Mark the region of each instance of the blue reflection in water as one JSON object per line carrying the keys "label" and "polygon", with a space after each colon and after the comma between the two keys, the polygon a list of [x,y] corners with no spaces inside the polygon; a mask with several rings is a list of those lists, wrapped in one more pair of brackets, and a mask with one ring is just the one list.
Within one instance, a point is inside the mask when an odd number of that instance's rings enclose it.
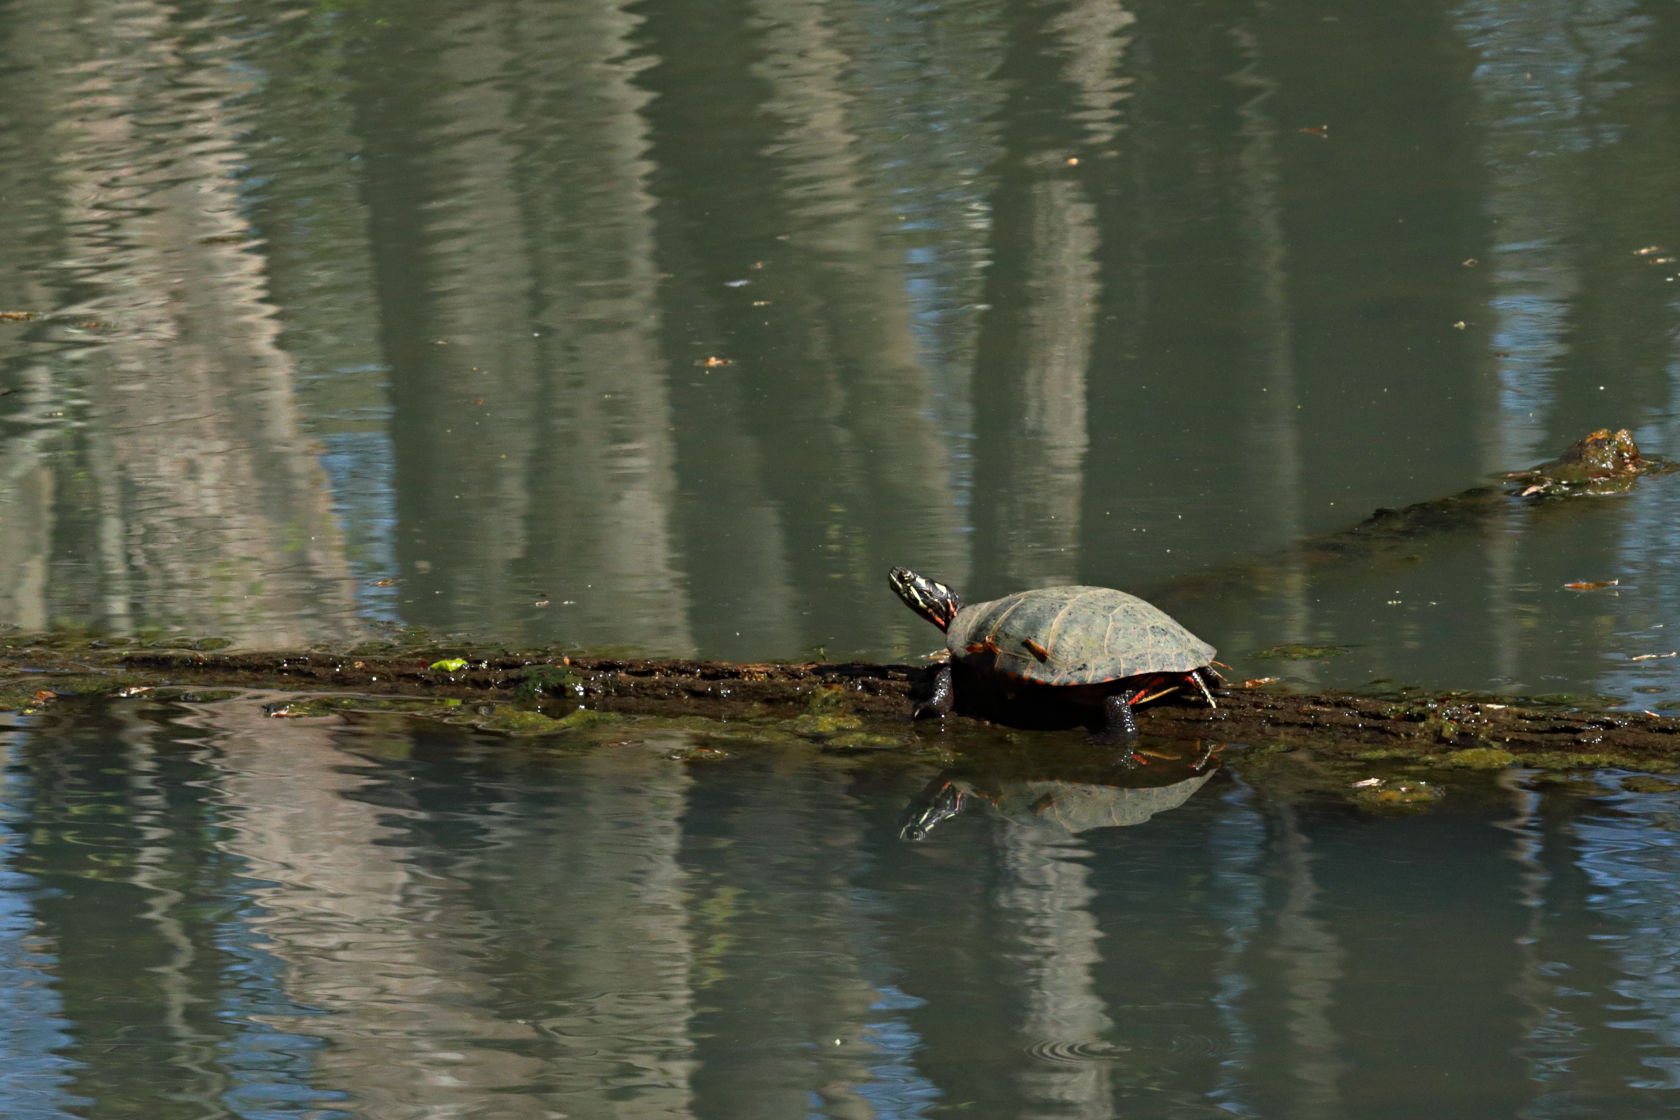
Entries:
{"label": "blue reflection in water", "polygon": [[59,1116],[72,1106],[88,1103],[64,1090],[75,1062],[65,1056],[71,1045],[68,1023],[51,984],[52,950],[42,939],[30,905],[41,889],[34,879],[13,869],[13,856],[19,845],[19,822],[26,822],[31,790],[29,771],[16,763],[22,737],[12,729],[0,726],[0,764],[5,776],[0,788],[0,990],[5,993],[0,1020],[0,1113],[14,1119]]}
{"label": "blue reflection in water", "polygon": [[[915,1066],[915,1054],[922,1041],[902,1016],[869,1021],[864,1038],[880,1053],[882,1060],[868,1065],[869,1080],[857,1087],[858,1095],[870,1103],[878,1117],[894,1119],[924,1116],[931,1105],[942,1095],[938,1087],[918,1072]],[[879,990],[879,999],[871,1010],[886,1012],[907,1011],[921,1006],[926,1002],[888,985]]]}
{"label": "blue reflection in water", "polygon": [[[1263,818],[1256,812],[1248,787],[1233,787],[1224,800],[1235,810],[1222,815],[1210,838],[1210,849],[1215,855],[1213,918],[1224,930],[1226,959],[1240,961],[1259,937],[1264,896],[1256,870],[1264,850]],[[1222,1064],[1219,1083],[1208,1096],[1234,1115],[1253,1115],[1245,1105],[1242,1072],[1252,1061],[1256,1043],[1255,1029],[1241,1010],[1253,984],[1242,969],[1233,967],[1220,970],[1212,1000],[1217,1010],[1218,1027],[1228,1040],[1229,1054]]]}
{"label": "blue reflection in water", "polygon": [[1646,1034],[1630,1044],[1644,1072],[1624,1074],[1634,1089],[1680,1089],[1680,945],[1674,934],[1680,927],[1679,811],[1674,799],[1625,794],[1616,799],[1615,812],[1581,824],[1578,835],[1579,863],[1594,890],[1587,900],[1591,911],[1604,917],[1609,928],[1588,935],[1595,946],[1612,952],[1620,975],[1609,982],[1617,1000],[1608,1006],[1607,1027]]}

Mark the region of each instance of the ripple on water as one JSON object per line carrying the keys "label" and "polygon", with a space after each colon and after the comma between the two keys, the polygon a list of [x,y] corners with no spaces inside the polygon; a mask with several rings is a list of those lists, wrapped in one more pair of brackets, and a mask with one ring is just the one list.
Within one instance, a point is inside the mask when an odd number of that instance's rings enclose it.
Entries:
{"label": "ripple on water", "polygon": [[1175,1054],[1185,1054],[1212,1057],[1224,1057],[1232,1052],[1231,1040],[1227,1037],[1204,1033],[1187,1033],[1171,1037],[1168,1041],[1166,1049]]}
{"label": "ripple on water", "polygon": [[[1068,1039],[1059,1038],[1031,1040],[1024,1047],[1025,1053],[1047,1062],[1062,1063],[1082,1063],[1114,1061],[1136,1053],[1136,1048],[1126,1043],[1102,1038]],[[1210,1033],[1187,1032],[1160,1039],[1160,1047],[1149,1047],[1173,1054],[1220,1058],[1231,1053],[1232,1047],[1229,1039]]]}
{"label": "ripple on water", "polygon": [[1048,1062],[1074,1064],[1117,1060],[1131,1051],[1131,1047],[1111,1040],[1110,1039],[1044,1039],[1029,1041],[1024,1048],[1029,1055]]}

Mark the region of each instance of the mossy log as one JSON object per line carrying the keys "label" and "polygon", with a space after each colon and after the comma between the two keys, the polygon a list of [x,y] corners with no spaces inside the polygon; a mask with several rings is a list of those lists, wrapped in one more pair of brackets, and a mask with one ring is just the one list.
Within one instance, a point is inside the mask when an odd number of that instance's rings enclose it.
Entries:
{"label": "mossy log", "polygon": [[[813,712],[844,712],[875,734],[908,743],[973,723],[965,716],[915,722],[909,718],[911,689],[921,687],[928,668],[873,664],[742,664],[663,659],[580,658],[505,654],[484,657],[430,652],[335,654],[319,652],[268,654],[169,649],[82,651],[78,657],[26,644],[0,645],[0,707],[15,708],[88,694],[118,695],[146,689],[265,689],[286,692],[455,700],[530,710],[556,720],[579,710],[731,722],[797,718]],[[1199,740],[1265,748],[1309,749],[1335,757],[1452,757],[1466,765],[1493,759],[1556,766],[1628,766],[1652,770],[1680,764],[1680,718],[1655,712],[1602,709],[1588,701],[1539,703],[1453,693],[1410,691],[1386,695],[1290,692],[1261,687],[1230,689],[1211,710],[1200,698],[1171,697],[1139,707],[1137,714],[1143,740]]]}

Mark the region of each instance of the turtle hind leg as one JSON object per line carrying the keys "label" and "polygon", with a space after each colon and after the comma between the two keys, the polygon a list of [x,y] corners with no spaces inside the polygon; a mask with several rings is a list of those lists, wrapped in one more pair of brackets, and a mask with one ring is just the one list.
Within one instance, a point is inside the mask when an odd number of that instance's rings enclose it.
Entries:
{"label": "turtle hind leg", "polygon": [[1210,668],[1198,668],[1190,671],[1187,675],[1197,686],[1210,708],[1218,708],[1210,685],[1210,676],[1213,687],[1222,687],[1224,683],[1217,673]]}

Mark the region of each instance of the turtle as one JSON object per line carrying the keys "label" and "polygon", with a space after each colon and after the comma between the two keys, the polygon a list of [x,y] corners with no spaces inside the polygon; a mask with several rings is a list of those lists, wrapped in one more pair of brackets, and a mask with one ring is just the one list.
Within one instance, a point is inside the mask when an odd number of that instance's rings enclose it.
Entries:
{"label": "turtle", "polygon": [[903,817],[898,838],[911,842],[923,840],[942,822],[976,805],[987,804],[1005,819],[1017,824],[1073,834],[1093,828],[1134,826],[1184,803],[1221,768],[1223,744],[1199,744],[1192,750],[1148,751],[1152,761],[1146,765],[1134,761],[1135,753],[1113,758],[1082,752],[1080,757],[1048,751],[1028,757],[1013,753],[1004,756],[984,755],[957,763],[935,777],[910,804]]}
{"label": "turtle", "polygon": [[967,606],[951,587],[903,567],[894,567],[888,576],[892,589],[910,608],[945,631],[951,661],[935,671],[931,697],[913,704],[913,718],[950,714],[955,697],[955,667],[1006,699],[1030,691],[1041,698],[1101,706],[1104,729],[1093,737],[1100,742],[1120,742],[1138,735],[1132,706],[1193,682],[1210,706],[1216,706],[1210,687],[1221,680],[1212,667],[1216,649],[1149,602],[1117,589],[1081,585],[1038,588]]}
{"label": "turtle", "polygon": [[1111,782],[1018,781],[991,788],[966,780],[940,777],[930,784],[908,810],[898,837],[912,843],[926,838],[936,826],[976,804],[985,803],[1014,823],[1073,835],[1093,828],[1138,826],[1159,813],[1179,807],[1212,778],[1215,769],[1207,769],[1167,784],[1140,787],[1125,785],[1125,775],[1145,772],[1123,765],[1116,768],[1117,778]]}

